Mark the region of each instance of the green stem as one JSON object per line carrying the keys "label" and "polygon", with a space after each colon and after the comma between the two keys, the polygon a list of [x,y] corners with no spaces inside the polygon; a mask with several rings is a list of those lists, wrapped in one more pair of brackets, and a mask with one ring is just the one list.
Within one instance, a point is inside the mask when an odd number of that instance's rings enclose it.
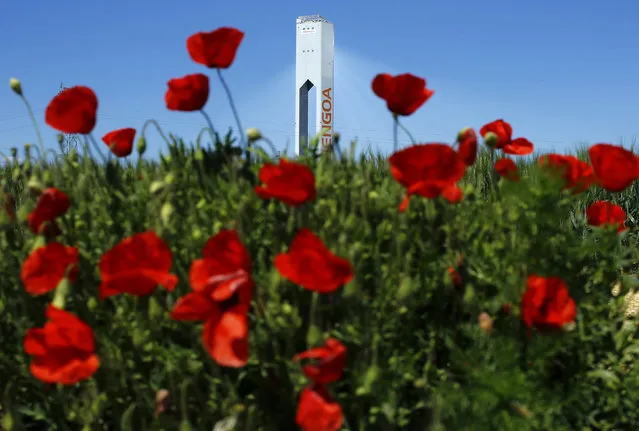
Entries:
{"label": "green stem", "polygon": [[104,163],[106,165],[108,161],[106,157],[102,151],[101,150],[95,139],[91,133],[87,134],[89,135],[86,135],[96,151],[97,151],[100,157]]}
{"label": "green stem", "polygon": [[42,154],[44,155],[45,151],[44,143],[32,109],[28,101],[23,95],[20,96],[23,101],[24,102],[29,114],[31,120],[34,126],[35,131],[38,139],[39,144],[39,148]]}
{"label": "green stem", "polygon": [[[229,88],[219,68],[215,70],[217,70],[218,76],[227,95],[231,109],[235,118],[240,136],[242,141],[242,145],[245,151],[247,150],[246,142],[243,129],[241,125],[238,113],[234,103],[234,101]],[[249,153],[247,151],[247,157],[249,157]]]}
{"label": "green stem", "polygon": [[411,141],[411,142],[414,146],[416,143],[416,142],[412,135],[404,125],[399,122],[398,118],[396,118],[396,122],[399,127],[400,128],[401,128],[403,132],[407,134],[407,135]]}
{"label": "green stem", "polygon": [[393,117],[394,118],[393,129],[393,152],[397,152],[398,150],[398,127],[399,125],[398,118],[395,114]]}
{"label": "green stem", "polygon": [[147,127],[151,124],[154,126],[167,145],[167,147],[170,146],[170,142],[165,135],[157,121],[153,119],[150,119],[145,122],[141,130],[140,135],[144,137],[145,137],[145,132]]}

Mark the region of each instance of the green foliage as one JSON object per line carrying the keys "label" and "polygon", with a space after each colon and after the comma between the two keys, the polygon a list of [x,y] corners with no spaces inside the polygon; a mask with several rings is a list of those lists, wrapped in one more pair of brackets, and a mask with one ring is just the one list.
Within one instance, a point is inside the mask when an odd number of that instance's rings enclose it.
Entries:
{"label": "green foliage", "polygon": [[[0,239],[0,323],[0,415],[5,429],[107,429],[140,430],[210,429],[223,418],[237,418],[237,430],[293,430],[297,398],[306,381],[292,355],[306,349],[312,294],[280,278],[273,266],[273,256],[287,249],[297,229],[305,226],[316,232],[333,252],[349,259],[355,268],[356,279],[335,294],[320,296],[315,321],[321,338],[336,336],[348,347],[348,365],[343,378],[331,388],[344,411],[348,430],[615,430],[639,428],[639,369],[634,365],[639,355],[637,323],[624,315],[624,300],[611,294],[612,285],[622,280],[622,295],[636,287],[635,270],[637,237],[633,231],[617,236],[613,230],[587,228],[583,215],[586,206],[596,199],[610,199],[625,207],[631,228],[637,223],[636,186],[613,196],[596,189],[575,197],[558,191],[557,184],[544,177],[530,160],[522,165],[522,182],[500,182],[491,171],[491,155],[484,151],[465,177],[465,200],[456,205],[414,197],[406,214],[396,211],[405,191],[391,178],[385,158],[324,155],[304,158],[317,175],[317,202],[293,210],[276,201],[261,201],[253,191],[265,152],[254,151],[252,165],[242,162],[229,134],[210,150],[186,145],[172,136],[169,149],[159,162],[117,163],[99,167],[90,158],[73,155],[45,165],[31,161],[21,167],[15,164],[3,175],[3,186],[16,197],[20,215],[25,216],[36,201],[26,185],[30,178],[68,193],[73,206],[62,219],[61,242],[79,247],[81,268],[65,305],[94,328],[101,367],[93,379],[73,387],[46,386],[33,378],[21,343],[28,328],[43,325],[43,310],[53,297],[29,297],[20,281],[20,266],[34,246],[34,235],[6,219]],[[257,289],[251,316],[250,362],[243,370],[217,367],[202,347],[199,325],[172,321],[167,315],[178,297],[188,292],[188,269],[208,237],[224,227],[237,229],[251,256]],[[179,285],[173,293],[160,290],[146,299],[119,295],[100,302],[97,263],[103,253],[126,236],[152,228],[170,244]],[[527,334],[518,316],[520,300],[529,274],[563,277],[579,309],[575,329],[554,335]],[[462,288],[453,286],[447,272],[462,254]],[[164,388],[171,394],[167,410],[155,418],[156,393]],[[493,317],[493,331],[488,335],[476,322],[483,311]],[[511,315],[501,310],[506,303],[514,304]]]}

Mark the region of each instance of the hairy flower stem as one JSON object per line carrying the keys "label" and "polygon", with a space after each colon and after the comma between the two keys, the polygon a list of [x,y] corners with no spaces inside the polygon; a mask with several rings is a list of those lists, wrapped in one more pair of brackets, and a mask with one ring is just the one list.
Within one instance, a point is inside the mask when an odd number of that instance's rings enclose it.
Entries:
{"label": "hairy flower stem", "polygon": [[232,95],[228,86],[222,74],[220,69],[218,67],[217,73],[221,83],[227,95],[231,109],[233,113],[238,129],[238,132],[241,138],[241,143],[246,155],[248,161],[250,162],[250,153],[247,146],[243,128],[242,128],[238,113]]}
{"label": "hairy flower stem", "polygon": [[[27,99],[22,95],[19,96],[23,101],[28,111],[29,116],[33,124],[37,137],[39,145],[40,152],[43,156],[45,153],[45,149],[43,140],[33,112],[31,107]],[[46,160],[42,161],[46,164]]]}

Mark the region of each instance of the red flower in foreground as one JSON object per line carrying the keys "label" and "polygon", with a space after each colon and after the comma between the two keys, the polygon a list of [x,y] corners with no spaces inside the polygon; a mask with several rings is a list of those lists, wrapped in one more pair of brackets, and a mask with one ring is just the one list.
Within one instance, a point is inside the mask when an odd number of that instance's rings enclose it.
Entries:
{"label": "red flower in foreground", "polygon": [[352,280],[354,276],[353,268],[349,261],[331,253],[319,237],[308,229],[303,227],[297,234],[291,244],[287,253],[278,254],[274,260],[274,264],[281,275],[292,282],[312,291],[320,293],[331,293]]}
{"label": "red flower in foreground", "polygon": [[30,367],[31,372],[35,378],[47,383],[57,383],[67,385],[72,385],[90,378],[100,366],[100,362],[95,352],[94,336],[90,327],[73,314],[49,305],[46,311],[46,315],[49,320],[42,328],[33,328],[28,330],[24,340],[24,346],[25,352],[33,357]]}
{"label": "red flower in foreground", "polygon": [[407,207],[410,196],[416,194],[426,198],[431,199],[442,196],[452,203],[458,202],[462,197],[461,190],[455,185],[465,174],[466,165],[458,153],[448,145],[441,143],[430,143],[426,144],[419,144],[411,146],[392,154],[389,160],[392,175],[401,185],[407,188],[407,196],[401,204],[399,210],[404,211]]}
{"label": "red flower in foreground", "polygon": [[105,252],[100,260],[99,267],[101,277],[100,292],[100,299],[124,293],[136,296],[145,296],[151,294],[160,285],[171,292],[177,284],[178,278],[174,275],[169,273],[172,261],[171,251],[166,243],[152,230],[132,235]]}
{"label": "red flower in foreground", "polygon": [[123,128],[108,133],[102,137],[102,141],[107,145],[114,155],[118,157],[125,157],[131,155],[133,148],[133,142],[135,137],[136,131],[134,128]]}
{"label": "red flower in foreground", "polygon": [[340,405],[331,398],[327,390],[321,384],[313,387],[304,389],[301,394],[296,415],[296,424],[304,431],[337,431],[341,429],[343,424],[343,413]]}
{"label": "red flower in foreground", "polygon": [[181,78],[175,78],[168,81],[168,89],[165,95],[165,101],[166,105],[169,110],[188,112],[201,110],[207,102],[209,95],[209,79],[206,75],[197,73],[185,76]]}
{"label": "red flower in foreground", "polygon": [[526,326],[530,328],[534,326],[543,331],[548,330],[556,330],[561,329],[564,325],[574,322],[576,315],[576,305],[574,301],[570,296],[566,283],[561,278],[553,277],[546,278],[535,275],[528,276],[527,289],[522,298],[521,309],[522,318]]}
{"label": "red flower in foreground", "polygon": [[75,86],[62,91],[53,98],[47,107],[45,113],[45,121],[48,125],[57,130],[64,133],[79,134],[89,134],[95,128],[98,103],[98,99],[94,92],[90,88],[83,86]]}
{"label": "red flower in foreground", "polygon": [[594,172],[601,186],[605,189],[612,192],[619,192],[624,190],[639,178],[639,159],[632,152],[621,147],[610,144],[596,144],[589,148],[588,152]]}
{"label": "red flower in foreground", "polygon": [[346,362],[346,347],[338,340],[334,338],[330,338],[325,341],[324,346],[311,349],[304,352],[300,353],[293,358],[294,362],[305,359],[312,359],[317,360],[317,364],[313,365],[304,365],[303,370],[304,374],[316,384],[325,384],[337,381],[342,375]]}
{"label": "red flower in foreground", "polygon": [[563,189],[572,189],[575,194],[583,192],[589,188],[595,180],[593,169],[589,164],[578,159],[577,157],[570,155],[549,154],[539,157],[539,165],[549,170],[564,180],[565,182]]}
{"label": "red flower in foreground", "polygon": [[26,292],[33,295],[41,295],[55,290],[62,279],[68,276],[69,280],[73,282],[77,275],[78,253],[77,248],[68,246],[55,242],[51,242],[37,249],[31,253],[23,263],[21,271],[21,279],[25,287]]}
{"label": "red flower in foreground", "polygon": [[459,134],[457,139],[459,144],[458,152],[460,157],[466,166],[471,166],[476,162],[478,146],[477,141],[477,136],[475,132],[472,128],[464,128]]}
{"label": "red flower in foreground", "polygon": [[59,233],[59,229],[55,223],[55,219],[66,213],[70,206],[70,200],[67,194],[55,188],[47,188],[42,192],[37,201],[35,209],[27,216],[27,223],[32,232],[36,234],[43,234],[47,236],[54,236]]}
{"label": "red flower in foreground", "polygon": [[501,150],[506,154],[517,155],[527,155],[532,153],[534,148],[533,144],[525,138],[521,138],[512,139],[512,127],[501,118],[483,126],[480,130],[481,136],[486,140],[489,133],[494,134],[494,141],[491,139],[487,140],[486,144]]}
{"label": "red flower in foreground", "polygon": [[251,263],[249,255],[242,244],[236,231],[232,230],[223,230],[208,240],[203,249],[203,258],[193,261],[190,271],[190,281],[193,291],[179,299],[170,316],[175,320],[205,321],[202,338],[206,350],[219,365],[230,367],[243,367],[248,361],[248,313],[252,297],[254,284],[250,276]]}
{"label": "red flower in foreground", "polygon": [[288,205],[297,206],[309,201],[314,201],[316,196],[315,178],[311,169],[304,165],[297,163],[288,161],[280,158],[278,166],[271,163],[265,163],[261,168],[259,174],[259,179],[265,185],[255,187],[255,191],[260,198],[265,199],[275,198]]}
{"label": "red flower in foreground", "polygon": [[518,167],[514,161],[508,158],[501,158],[496,161],[494,168],[498,175],[512,181],[518,181],[520,180]]}
{"label": "red flower in foreground", "polygon": [[190,56],[194,62],[204,65],[210,68],[226,69],[233,63],[239,46],[243,39],[244,33],[236,28],[226,27],[222,27],[210,32],[200,32],[190,36],[187,40],[187,49]]}
{"label": "red flower in foreground", "polygon": [[435,93],[427,88],[425,80],[408,73],[395,76],[384,73],[376,76],[372,82],[372,89],[376,95],[386,101],[387,107],[393,114],[398,115],[407,116],[412,114],[428,100]]}
{"label": "red flower in foreground", "polygon": [[617,233],[621,232],[627,229],[625,226],[626,214],[624,210],[619,206],[610,202],[604,201],[597,201],[589,206],[586,211],[587,221],[589,225],[598,227],[601,226],[613,226],[617,227]]}

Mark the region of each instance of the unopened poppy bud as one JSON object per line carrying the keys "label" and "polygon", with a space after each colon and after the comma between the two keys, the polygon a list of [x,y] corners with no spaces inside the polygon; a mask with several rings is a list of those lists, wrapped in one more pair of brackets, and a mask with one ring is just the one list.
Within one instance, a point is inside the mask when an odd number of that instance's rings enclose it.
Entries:
{"label": "unopened poppy bud", "polygon": [[144,136],[140,136],[137,142],[136,146],[136,150],[140,157],[141,156],[145,153],[145,152],[147,148],[147,144],[146,140]]}
{"label": "unopened poppy bud", "polygon": [[39,181],[39,179],[34,176],[33,176],[28,180],[27,185],[27,187],[29,191],[33,196],[37,196],[41,195],[44,189],[44,185]]}
{"label": "unopened poppy bud", "polygon": [[22,96],[23,94],[21,83],[18,79],[14,78],[10,78],[9,83],[10,87],[17,95]]}
{"label": "unopened poppy bud", "polygon": [[251,143],[260,140],[262,137],[260,130],[256,128],[248,128],[246,132],[247,137],[250,144]]}
{"label": "unopened poppy bud", "polygon": [[11,155],[14,159],[17,158],[18,153],[18,149],[15,147],[11,147],[10,152]]}
{"label": "unopened poppy bud", "polygon": [[493,320],[491,316],[487,313],[486,312],[482,312],[479,316],[478,318],[478,322],[481,329],[485,334],[489,334],[492,332],[493,328]]}
{"label": "unopened poppy bud", "polygon": [[165,225],[169,223],[174,213],[175,209],[173,205],[169,202],[167,202],[162,206],[160,214],[161,218],[162,221]]}
{"label": "unopened poppy bud", "polygon": [[457,141],[462,141],[468,131],[473,129],[470,127],[466,127],[462,129],[461,129],[458,134],[457,137]]}
{"label": "unopened poppy bud", "polygon": [[487,147],[493,148],[497,146],[498,142],[498,137],[495,133],[491,132],[488,132],[484,137],[484,141]]}

